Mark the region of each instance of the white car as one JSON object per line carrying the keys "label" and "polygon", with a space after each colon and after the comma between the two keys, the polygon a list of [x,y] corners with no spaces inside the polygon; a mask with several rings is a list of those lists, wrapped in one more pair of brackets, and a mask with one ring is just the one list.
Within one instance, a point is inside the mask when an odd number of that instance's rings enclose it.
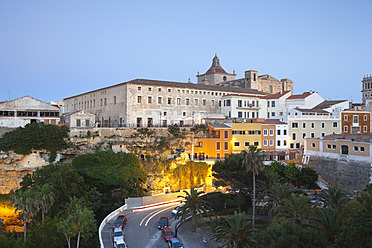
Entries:
{"label": "white car", "polygon": [[114,241],[114,248],[127,248],[126,244],[123,239],[116,239],[118,240]]}
{"label": "white car", "polygon": [[180,204],[182,205],[179,205],[173,209],[171,213],[174,215],[176,215],[177,214],[180,207],[184,205],[185,204]]}
{"label": "white car", "polygon": [[122,229],[120,227],[116,227],[115,229],[114,227],[113,234],[113,241],[114,245],[120,240],[124,240],[124,235]]}

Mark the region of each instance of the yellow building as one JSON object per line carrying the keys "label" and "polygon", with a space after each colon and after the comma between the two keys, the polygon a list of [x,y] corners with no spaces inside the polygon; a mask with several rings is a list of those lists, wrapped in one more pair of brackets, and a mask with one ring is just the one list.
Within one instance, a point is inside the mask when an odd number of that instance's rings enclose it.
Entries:
{"label": "yellow building", "polygon": [[249,149],[249,146],[252,145],[256,146],[261,149],[261,123],[257,122],[252,122],[250,123],[232,123],[232,140],[233,142],[232,153],[241,153],[239,152],[246,150],[244,149]]}

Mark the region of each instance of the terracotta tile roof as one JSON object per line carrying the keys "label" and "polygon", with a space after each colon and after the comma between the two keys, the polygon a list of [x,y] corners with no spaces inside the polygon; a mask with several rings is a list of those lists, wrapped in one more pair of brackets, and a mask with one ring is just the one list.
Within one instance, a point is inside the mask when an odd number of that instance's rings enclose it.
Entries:
{"label": "terracotta tile roof", "polygon": [[326,114],[330,114],[329,112],[322,109],[308,109],[294,108],[297,110],[303,113],[313,113]]}
{"label": "terracotta tile roof", "polygon": [[315,109],[323,109],[328,108],[336,104],[338,104],[346,101],[348,100],[330,100],[328,101],[327,100],[323,101],[323,102],[319,104],[312,108]]}
{"label": "terracotta tile roof", "polygon": [[[337,140],[341,139],[354,141],[357,142],[363,142],[372,143],[372,134],[370,133],[364,134],[360,133],[357,133],[353,134],[333,134],[322,137],[323,140]],[[319,139],[321,138],[317,138],[315,139]]]}
{"label": "terracotta tile roof", "polygon": [[128,84],[150,85],[155,86],[161,86],[172,87],[185,88],[202,90],[221,91],[228,92],[226,91],[241,93],[246,93],[266,95],[267,93],[259,91],[254,89],[250,89],[234,87],[226,87],[222,86],[208,85],[189,83],[174,82],[168,81],[164,81],[145,79],[135,79],[130,81],[121,83],[106,87],[87,92],[73,96],[65,98],[64,99],[64,100],[95,92],[117,86]]}
{"label": "terracotta tile roof", "polygon": [[316,92],[305,92],[300,95],[293,95],[287,98],[288,99],[302,99],[306,98]]}
{"label": "terracotta tile roof", "polygon": [[213,128],[218,129],[231,129],[233,128],[229,126],[224,124],[207,124]]}
{"label": "terracotta tile roof", "polygon": [[283,91],[282,93],[278,93],[270,95],[267,95],[260,98],[264,99],[278,99],[283,96],[290,92],[291,91]]}
{"label": "terracotta tile roof", "polygon": [[278,119],[267,119],[263,122],[261,123],[264,124],[288,124],[284,122],[283,122]]}

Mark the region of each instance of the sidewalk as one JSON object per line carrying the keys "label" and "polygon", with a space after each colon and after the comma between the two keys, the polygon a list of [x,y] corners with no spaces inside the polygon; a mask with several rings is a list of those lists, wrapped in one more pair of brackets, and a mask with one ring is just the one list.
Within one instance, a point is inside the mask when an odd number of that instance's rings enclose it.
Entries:
{"label": "sidewalk", "polygon": [[[212,240],[210,240],[213,234],[212,230],[211,229],[204,221],[199,219],[198,222],[198,228],[197,228],[195,233],[191,233],[191,227],[192,225],[191,220],[186,221],[185,223],[178,228],[177,237],[183,244],[185,248],[218,248],[222,245]],[[175,222],[178,223],[178,221]]]}

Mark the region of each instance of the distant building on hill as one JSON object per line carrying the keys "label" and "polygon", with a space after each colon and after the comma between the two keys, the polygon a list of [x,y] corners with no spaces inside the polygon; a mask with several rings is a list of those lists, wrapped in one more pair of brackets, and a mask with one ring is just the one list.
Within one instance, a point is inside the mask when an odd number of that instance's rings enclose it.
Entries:
{"label": "distant building on hill", "polygon": [[8,101],[0,102],[0,127],[14,128],[18,127],[22,127],[29,123],[40,122],[47,124],[57,125],[60,120],[61,110],[58,106],[54,106],[29,96],[25,96],[20,98]]}

